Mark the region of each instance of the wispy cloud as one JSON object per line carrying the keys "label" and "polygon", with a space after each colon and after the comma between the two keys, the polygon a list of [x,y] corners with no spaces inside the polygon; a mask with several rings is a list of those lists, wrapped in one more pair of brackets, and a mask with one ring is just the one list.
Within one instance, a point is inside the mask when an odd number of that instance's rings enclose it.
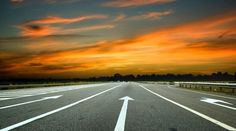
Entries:
{"label": "wispy cloud", "polygon": [[111,29],[115,27],[115,25],[109,24],[104,24],[102,25],[94,25],[81,27],[77,28],[69,29],[64,29],[57,27],[45,26],[27,25],[22,26],[18,26],[19,29],[21,29],[21,36],[26,37],[41,37],[57,35],[56,36],[71,34],[83,32],[88,31],[100,30],[105,29]]}
{"label": "wispy cloud", "polygon": [[72,23],[79,22],[86,20],[97,19],[104,19],[108,17],[109,16],[101,14],[98,14],[94,15],[90,15],[77,17],[71,18],[65,18],[54,16],[49,16],[45,18],[40,19],[31,21],[29,21],[25,23],[23,23],[27,25],[42,24],[68,24]]}
{"label": "wispy cloud", "polygon": [[91,15],[78,17],[72,18],[66,18],[51,16],[44,18],[36,20],[28,21],[18,26],[15,26],[21,30],[21,36],[34,37],[39,37],[53,35],[58,35],[72,33],[76,33],[84,31],[98,30],[101,29],[110,29],[114,27],[114,25],[98,25],[86,26],[78,28],[69,29],[65,29],[60,26],[62,24],[69,24],[79,22],[86,20],[97,19],[104,19],[108,17],[107,15],[99,14],[95,15]]}
{"label": "wispy cloud", "polygon": [[47,26],[31,25],[24,25],[22,26],[17,26],[20,30],[21,28],[21,36],[37,37],[52,35],[57,33],[60,29],[60,28],[53,27]]}
{"label": "wispy cloud", "polygon": [[36,3],[40,2],[38,3],[50,4],[65,3],[71,3],[81,1],[79,0],[42,0],[38,1],[26,0],[9,0],[11,4],[16,5],[32,4]]}
{"label": "wispy cloud", "polygon": [[162,11],[158,12],[158,11],[153,12],[149,12],[139,15],[133,16],[128,19],[132,20],[138,20],[147,19],[154,20],[162,18],[162,16],[164,16],[169,15],[173,13],[173,11],[169,10],[167,11]]}
{"label": "wispy cloud", "polygon": [[58,3],[71,3],[81,1],[79,0],[44,0],[45,2],[49,4]]}
{"label": "wispy cloud", "polygon": [[20,4],[24,2],[24,0],[11,0],[9,1],[13,4]]}
{"label": "wispy cloud", "polygon": [[116,16],[112,21],[113,22],[118,22],[123,20],[127,17],[126,16],[125,14],[120,14]]}
{"label": "wispy cloud", "polygon": [[111,29],[115,27],[115,26],[111,24],[108,24],[104,25],[97,25],[87,26],[79,28],[73,29],[66,29],[60,32],[61,33],[75,33],[87,31],[97,30],[106,29]]}
{"label": "wispy cloud", "polygon": [[171,2],[175,1],[176,0],[112,0],[114,1],[110,1],[103,3],[103,6],[110,7],[122,8],[125,7],[134,7],[147,5],[154,4],[159,4]]}

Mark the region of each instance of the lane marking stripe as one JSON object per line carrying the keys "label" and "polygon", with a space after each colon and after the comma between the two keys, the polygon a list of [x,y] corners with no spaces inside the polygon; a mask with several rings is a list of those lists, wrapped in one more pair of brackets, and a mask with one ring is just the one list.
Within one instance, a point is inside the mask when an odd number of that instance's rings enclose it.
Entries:
{"label": "lane marking stripe", "polygon": [[[54,93],[63,92],[74,90],[87,88],[91,88],[105,85],[107,83],[103,84],[98,84],[84,85],[77,85],[82,87],[73,88],[71,89],[72,88],[63,90],[50,91],[41,93],[37,93],[36,95],[20,95],[22,96],[17,95],[12,97],[8,99],[0,99],[0,101],[7,100],[15,99],[28,97],[32,96],[36,96],[41,95]],[[16,93],[18,92],[14,92],[14,94]],[[1,92],[0,94],[1,96]]]}
{"label": "lane marking stripe", "polygon": [[29,123],[45,117],[61,111],[74,106],[85,101],[93,98],[104,93],[115,89],[116,88],[121,86],[122,85],[117,85],[119,86],[116,86],[101,92],[88,97],[83,99],[70,104],[57,109],[51,111],[37,116],[26,120],[13,125],[7,127],[2,129],[0,129],[0,131],[8,131],[16,128],[27,124]]}
{"label": "lane marking stripe", "polygon": [[236,98],[234,97],[224,96],[215,94],[211,94],[203,92],[196,91],[188,89],[186,89],[175,87],[169,87],[170,89],[181,90],[188,92],[196,93],[201,94],[212,96],[219,97],[223,98],[236,100]]}
{"label": "lane marking stripe", "polygon": [[163,99],[176,105],[195,114],[211,122],[224,128],[230,131],[235,131],[236,129],[236,128],[233,127],[219,121],[215,119],[203,114],[192,109],[176,102],[167,98],[152,91],[141,85],[138,85],[141,87],[151,93]]}
{"label": "lane marking stripe", "polygon": [[29,101],[15,104],[6,106],[0,107],[0,110],[10,108],[19,106],[33,103],[43,101],[52,99],[56,99],[62,96],[63,95],[58,95],[58,96],[44,97],[40,99],[36,100]]}

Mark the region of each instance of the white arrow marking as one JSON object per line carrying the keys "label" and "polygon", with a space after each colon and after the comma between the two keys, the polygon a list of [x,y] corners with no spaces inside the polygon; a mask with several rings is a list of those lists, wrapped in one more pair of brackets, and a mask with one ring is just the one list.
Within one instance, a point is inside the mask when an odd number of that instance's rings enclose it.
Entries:
{"label": "white arrow marking", "polygon": [[27,104],[33,103],[46,100],[51,99],[56,99],[62,96],[63,95],[57,95],[59,96],[54,96],[46,97],[36,100],[25,102],[11,105],[2,107],[0,107],[0,110],[3,109],[14,107]]}
{"label": "white arrow marking", "polygon": [[124,131],[125,125],[126,116],[127,112],[128,102],[130,100],[135,100],[127,96],[124,97],[119,99],[120,100],[124,100],[123,105],[120,112],[117,123],[116,124],[114,131]]}
{"label": "white arrow marking", "polygon": [[202,98],[201,101],[212,104],[223,107],[231,109],[236,110],[236,108],[221,104],[218,103],[221,103],[227,104],[230,105],[234,105],[228,102],[216,99],[206,98]]}

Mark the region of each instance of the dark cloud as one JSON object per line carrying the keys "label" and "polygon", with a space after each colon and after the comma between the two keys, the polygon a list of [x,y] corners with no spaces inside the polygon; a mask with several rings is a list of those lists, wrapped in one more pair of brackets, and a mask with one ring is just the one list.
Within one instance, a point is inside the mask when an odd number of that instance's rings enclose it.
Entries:
{"label": "dark cloud", "polygon": [[41,30],[43,28],[41,26],[37,25],[28,25],[26,26],[28,29],[35,30]]}

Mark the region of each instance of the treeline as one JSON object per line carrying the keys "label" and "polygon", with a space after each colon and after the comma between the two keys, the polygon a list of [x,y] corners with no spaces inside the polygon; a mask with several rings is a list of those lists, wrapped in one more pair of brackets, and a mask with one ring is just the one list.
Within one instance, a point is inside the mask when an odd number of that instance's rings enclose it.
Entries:
{"label": "treeline", "polygon": [[200,75],[186,74],[160,74],[142,75],[137,75],[135,76],[131,74],[132,75],[127,75],[115,74],[114,76],[96,77],[92,77],[87,80],[92,81],[236,81],[236,73],[232,74],[230,74],[226,72],[222,73],[223,72],[216,72],[218,73],[213,73],[209,75]]}
{"label": "treeline", "polygon": [[65,83],[71,82],[90,81],[95,81],[93,82],[100,81],[146,81],[225,81],[236,82],[236,73],[232,74],[230,74],[226,72],[222,73],[223,72],[216,72],[218,73],[213,73],[209,75],[205,75],[181,74],[159,74],[139,75],[131,75],[133,74],[127,75],[115,74],[112,76],[91,77],[89,78],[82,78],[62,79],[47,78],[37,79],[32,79],[28,78],[22,79],[0,79],[0,84],[23,84],[42,83],[58,83],[56,82]]}

